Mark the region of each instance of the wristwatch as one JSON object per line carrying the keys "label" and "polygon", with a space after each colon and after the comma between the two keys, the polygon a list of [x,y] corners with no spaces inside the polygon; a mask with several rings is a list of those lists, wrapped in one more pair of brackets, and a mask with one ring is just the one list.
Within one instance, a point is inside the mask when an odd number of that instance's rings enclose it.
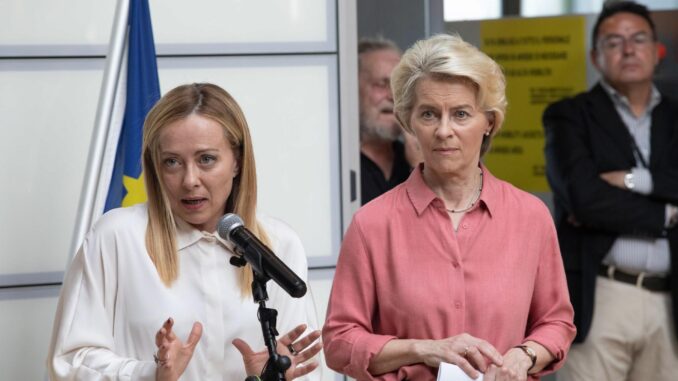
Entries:
{"label": "wristwatch", "polygon": [[634,177],[632,172],[629,172],[624,175],[624,186],[629,190],[633,190],[635,186],[634,181],[633,183]]}
{"label": "wristwatch", "polygon": [[537,355],[534,349],[526,345],[519,345],[514,347],[514,348],[518,348],[522,350],[530,359],[532,363],[530,367],[529,369],[528,367],[528,372],[535,366],[537,359]]}

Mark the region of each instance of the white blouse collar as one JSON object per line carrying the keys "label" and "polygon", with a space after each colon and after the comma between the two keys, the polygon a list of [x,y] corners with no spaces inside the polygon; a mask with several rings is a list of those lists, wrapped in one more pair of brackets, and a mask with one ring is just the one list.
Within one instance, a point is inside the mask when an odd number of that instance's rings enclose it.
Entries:
{"label": "white blouse collar", "polygon": [[219,236],[216,231],[212,232],[202,231],[197,229],[179,217],[175,216],[176,227],[177,249],[179,251],[194,244],[202,239],[204,239],[210,242],[216,241],[230,251],[234,253],[234,245],[228,241]]}

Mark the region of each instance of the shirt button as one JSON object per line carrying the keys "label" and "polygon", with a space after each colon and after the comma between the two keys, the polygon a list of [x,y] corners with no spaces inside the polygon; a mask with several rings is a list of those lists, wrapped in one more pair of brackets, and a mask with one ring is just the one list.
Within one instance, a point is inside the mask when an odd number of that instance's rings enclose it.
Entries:
{"label": "shirt button", "polygon": [[209,242],[213,242],[217,239],[214,236],[210,235],[204,235],[205,240],[207,240]]}
{"label": "shirt button", "polygon": [[455,307],[455,308],[460,309],[462,307],[462,303],[458,301],[454,303]]}
{"label": "shirt button", "polygon": [[463,224],[462,225],[463,229],[468,229],[469,227],[470,226],[466,223],[465,223]]}
{"label": "shirt button", "polygon": [[454,268],[457,269],[459,268],[459,263],[455,261],[452,262]]}

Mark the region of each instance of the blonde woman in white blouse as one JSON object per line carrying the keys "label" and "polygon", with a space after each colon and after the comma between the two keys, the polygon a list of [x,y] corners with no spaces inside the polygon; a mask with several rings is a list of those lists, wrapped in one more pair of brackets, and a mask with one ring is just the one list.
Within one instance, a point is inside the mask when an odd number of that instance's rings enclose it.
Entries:
{"label": "blonde woman in white blouse", "polygon": [[[249,229],[272,248],[291,269],[305,279],[307,274],[306,259],[302,245],[296,234],[282,222],[256,213],[256,172],[251,140],[244,115],[234,99],[223,89],[210,83],[179,86],[167,93],[149,112],[144,125],[142,164],[149,202],[108,212],[92,228],[74,259],[64,281],[55,320],[48,360],[49,376],[54,380],[244,380],[247,375],[259,375],[268,357],[256,317],[257,306],[252,300],[250,287],[252,278],[251,267],[237,268],[229,264],[234,248],[216,234],[216,225],[223,214],[231,212],[240,215]],[[269,307],[279,310],[277,325],[280,332],[288,332],[278,338],[278,352],[290,356],[292,364],[285,378],[318,379],[317,362],[312,359],[320,350],[318,330],[303,335],[314,318],[310,298],[293,299],[272,282],[268,282]],[[262,351],[254,352],[249,345]]]}

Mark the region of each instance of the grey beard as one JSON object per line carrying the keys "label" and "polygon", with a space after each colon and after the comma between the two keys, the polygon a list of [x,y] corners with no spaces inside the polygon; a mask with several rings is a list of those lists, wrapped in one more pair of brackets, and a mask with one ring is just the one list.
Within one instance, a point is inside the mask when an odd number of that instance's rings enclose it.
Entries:
{"label": "grey beard", "polygon": [[361,140],[379,140],[392,142],[396,140],[400,137],[400,128],[396,129],[382,128],[379,126],[368,126],[364,124],[360,124],[360,130]]}

